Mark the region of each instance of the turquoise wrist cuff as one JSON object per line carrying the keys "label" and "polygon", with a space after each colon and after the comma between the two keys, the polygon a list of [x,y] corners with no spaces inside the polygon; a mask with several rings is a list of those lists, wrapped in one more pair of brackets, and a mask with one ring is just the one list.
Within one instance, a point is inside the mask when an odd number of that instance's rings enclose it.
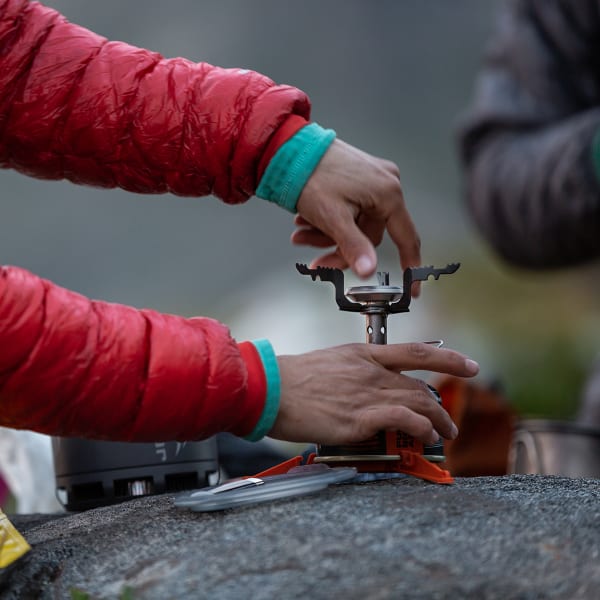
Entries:
{"label": "turquoise wrist cuff", "polygon": [[598,182],[600,182],[600,130],[598,130],[594,136],[592,140],[591,147],[591,155],[594,173]]}
{"label": "turquoise wrist cuff", "polygon": [[267,166],[256,191],[257,197],[271,201],[291,212],[295,213],[298,199],[306,183],[336,136],[335,130],[324,129],[314,122],[302,128],[279,148]]}
{"label": "turquoise wrist cuff", "polygon": [[262,361],[265,373],[267,392],[263,411],[255,427],[251,433],[243,438],[249,441],[257,441],[263,438],[272,428],[279,410],[280,394],[280,378],[279,369],[275,353],[269,341],[265,339],[260,339],[252,341]]}

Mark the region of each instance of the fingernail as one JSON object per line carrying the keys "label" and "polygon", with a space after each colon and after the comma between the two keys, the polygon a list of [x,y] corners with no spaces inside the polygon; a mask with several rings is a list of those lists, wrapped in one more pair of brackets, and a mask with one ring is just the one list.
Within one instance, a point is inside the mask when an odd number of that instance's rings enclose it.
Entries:
{"label": "fingernail", "polygon": [[453,423],[452,422],[451,433],[450,432],[451,439],[455,439],[458,435],[458,430],[457,426]]}
{"label": "fingernail", "polygon": [[431,440],[431,444],[437,444],[441,438],[441,437],[434,428],[433,432],[433,436]]}
{"label": "fingernail", "polygon": [[366,276],[370,275],[375,266],[374,262],[369,256],[363,255],[357,259],[354,266],[356,273],[360,276]]}
{"label": "fingernail", "polygon": [[465,364],[466,369],[469,374],[474,375],[478,373],[480,368],[478,363],[475,361],[471,359],[466,359]]}

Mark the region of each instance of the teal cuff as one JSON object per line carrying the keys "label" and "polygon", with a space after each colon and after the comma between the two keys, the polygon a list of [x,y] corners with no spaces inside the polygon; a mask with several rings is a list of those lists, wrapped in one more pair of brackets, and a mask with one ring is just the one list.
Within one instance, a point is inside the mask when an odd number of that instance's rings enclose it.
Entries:
{"label": "teal cuff", "polygon": [[262,413],[255,427],[251,433],[243,438],[249,441],[257,441],[263,438],[272,428],[279,410],[280,396],[280,378],[279,369],[275,353],[269,341],[265,339],[261,339],[252,341],[262,361],[265,373],[267,390],[264,408]]}
{"label": "teal cuff", "polygon": [[328,129],[324,129],[315,123],[311,123],[298,131],[278,149],[266,168],[256,192],[257,197],[271,201],[295,214],[297,202],[306,183],[314,171],[321,159],[336,137],[335,131]]}
{"label": "teal cuff", "polygon": [[592,162],[595,176],[597,181],[600,182],[600,130],[598,130],[594,136],[592,140],[591,146]]}

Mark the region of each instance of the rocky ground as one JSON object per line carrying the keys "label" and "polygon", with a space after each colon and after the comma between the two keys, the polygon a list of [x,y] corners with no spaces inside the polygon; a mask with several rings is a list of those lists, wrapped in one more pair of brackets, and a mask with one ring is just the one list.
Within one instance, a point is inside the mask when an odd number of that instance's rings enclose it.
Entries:
{"label": "rocky ground", "polygon": [[1,599],[72,598],[80,591],[95,599],[243,598],[380,599],[476,598],[480,599],[597,598],[600,587],[600,480],[534,476],[459,478],[453,486],[439,486],[411,479],[334,486],[313,495],[216,513],[198,513],[174,508],[172,495],[147,497],[114,506],[68,515],[13,515],[11,519],[34,549],[0,577]]}

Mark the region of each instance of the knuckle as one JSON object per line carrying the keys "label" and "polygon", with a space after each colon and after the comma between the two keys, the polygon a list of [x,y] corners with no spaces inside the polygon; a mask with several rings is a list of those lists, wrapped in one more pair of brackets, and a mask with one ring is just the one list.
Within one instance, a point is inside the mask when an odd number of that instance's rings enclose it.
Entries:
{"label": "knuckle", "polygon": [[429,356],[430,348],[425,344],[417,342],[413,342],[406,344],[406,351],[408,355],[419,361],[423,361]]}
{"label": "knuckle", "polygon": [[353,426],[353,438],[357,441],[362,441],[375,434],[379,427],[379,425],[372,411],[363,411],[358,414]]}
{"label": "knuckle", "polygon": [[419,235],[417,233],[413,242],[413,248],[414,252],[420,252],[421,246],[421,239]]}
{"label": "knuckle", "polygon": [[404,204],[404,198],[402,186],[399,177],[387,177],[385,184],[385,190],[389,196],[393,196],[398,204]]}
{"label": "knuckle", "polygon": [[386,170],[392,175],[399,180],[400,178],[400,172],[399,168],[397,164],[389,160],[384,159],[383,161],[383,165]]}
{"label": "knuckle", "polygon": [[345,345],[344,347],[348,349],[351,354],[357,357],[363,358],[368,356],[368,351],[369,349],[367,344],[356,342],[352,342]]}
{"label": "knuckle", "polygon": [[380,245],[382,243],[383,239],[383,232],[378,232],[372,236],[372,242],[376,247]]}
{"label": "knuckle", "polygon": [[417,413],[424,415],[430,415],[435,408],[434,404],[432,402],[433,398],[425,385],[421,386],[420,385],[412,392],[410,400],[411,405]]}
{"label": "knuckle", "polygon": [[426,382],[420,379],[415,379],[417,385],[417,389],[419,396],[424,400],[429,400],[433,398],[431,391],[429,387]]}
{"label": "knuckle", "polygon": [[419,438],[425,437],[431,432],[432,426],[431,422],[425,418],[415,420],[412,435]]}

